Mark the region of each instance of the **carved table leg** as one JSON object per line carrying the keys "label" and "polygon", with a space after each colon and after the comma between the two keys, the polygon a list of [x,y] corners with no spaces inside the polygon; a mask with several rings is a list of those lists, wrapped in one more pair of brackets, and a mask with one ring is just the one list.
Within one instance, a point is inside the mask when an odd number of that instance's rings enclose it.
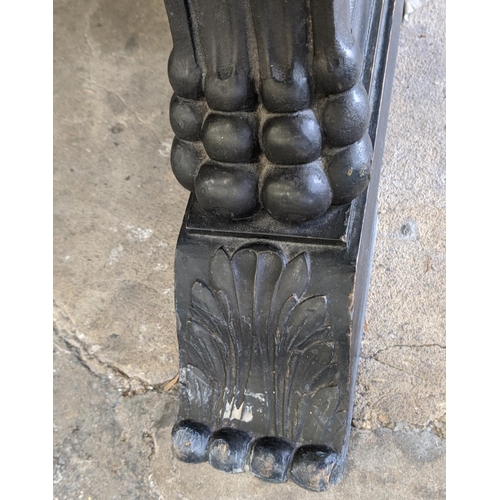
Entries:
{"label": "carved table leg", "polygon": [[172,169],[180,183],[192,192],[176,249],[176,302],[181,369],[179,418],[172,431],[175,456],[187,462],[209,461],[214,468],[233,473],[249,470],[264,481],[283,482],[290,478],[305,488],[321,491],[340,480],[345,463],[376,222],[376,199],[402,4],[400,0],[253,0],[247,1],[165,0],[175,47],[169,60],[169,77],[175,92],[170,107],[171,124],[176,135],[171,152]]}

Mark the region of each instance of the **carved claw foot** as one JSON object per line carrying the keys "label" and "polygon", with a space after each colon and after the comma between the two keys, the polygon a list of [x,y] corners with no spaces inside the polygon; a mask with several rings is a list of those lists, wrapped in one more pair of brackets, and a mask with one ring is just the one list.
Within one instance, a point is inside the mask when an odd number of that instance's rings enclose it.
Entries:
{"label": "carved claw foot", "polygon": [[362,55],[351,29],[349,0],[315,0],[311,2],[310,20],[313,28],[311,40],[308,34],[307,20],[308,14],[306,1],[257,0],[244,4],[228,1],[212,2],[197,0],[187,3],[171,0],[166,2],[175,45],[169,64],[170,80],[175,91],[170,108],[171,125],[176,137],[172,146],[171,163],[174,174],[183,186],[193,192],[202,208],[230,219],[242,219],[250,217],[263,208],[274,218],[291,222],[311,220],[323,214],[330,206],[346,204],[361,194],[369,183],[372,146],[367,130],[370,116],[370,106],[367,93],[361,82]]}
{"label": "carved claw foot", "polygon": [[377,187],[390,91],[387,68],[393,66],[401,0],[253,0],[247,1],[165,0],[174,42],[168,70],[174,93],[169,114],[175,136],[171,152],[171,166],[178,181],[192,193],[176,250],[176,304],[180,358],[180,407],[178,421],[172,430],[174,456],[189,463],[208,461],[213,467],[233,474],[248,470],[263,481],[284,482],[289,479],[309,490],[322,491],[339,480],[345,464],[374,236]]}

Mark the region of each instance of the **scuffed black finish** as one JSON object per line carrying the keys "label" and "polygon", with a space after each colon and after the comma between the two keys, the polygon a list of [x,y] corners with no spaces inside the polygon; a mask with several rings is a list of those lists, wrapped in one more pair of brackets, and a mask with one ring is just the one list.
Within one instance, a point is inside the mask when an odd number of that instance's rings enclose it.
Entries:
{"label": "scuffed black finish", "polygon": [[215,432],[210,439],[208,456],[209,463],[215,468],[230,473],[240,473],[245,471],[249,446],[252,438],[248,433],[237,429],[229,428],[224,428]]}
{"label": "scuffed black finish", "polygon": [[285,482],[288,478],[288,469],[293,455],[294,447],[286,440],[271,436],[265,436],[254,441],[249,459],[249,468],[251,473],[263,480],[276,483]]}
{"label": "scuffed black finish", "polygon": [[174,453],[178,459],[190,463],[199,463],[207,460],[207,446],[211,435],[211,431],[205,424],[187,419],[176,423],[172,430],[172,440]]}
{"label": "scuffed black finish", "polygon": [[315,491],[325,491],[332,484],[332,475],[334,475],[334,470],[338,460],[338,455],[332,448],[322,445],[306,445],[299,448],[295,453],[292,464],[290,474],[293,480],[300,486]]}
{"label": "scuffed black finish", "polygon": [[181,184],[192,192],[176,249],[176,305],[180,360],[179,420],[172,430],[174,456],[189,463],[207,461],[217,469],[236,474],[248,470],[264,481],[279,483],[290,479],[305,489],[322,492],[341,478],[345,464],[374,238],[377,190],[402,0],[285,0],[237,2],[233,0],[166,0],[175,46],[169,62],[169,75],[175,91],[170,112],[175,137],[171,156],[172,170]]}

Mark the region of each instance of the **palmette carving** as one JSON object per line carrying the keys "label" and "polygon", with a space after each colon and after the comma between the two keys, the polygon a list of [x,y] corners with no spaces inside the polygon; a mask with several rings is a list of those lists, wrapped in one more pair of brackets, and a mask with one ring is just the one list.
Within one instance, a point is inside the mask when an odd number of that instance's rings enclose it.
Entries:
{"label": "palmette carving", "polygon": [[303,252],[287,263],[276,250],[246,248],[240,249],[231,257],[221,247],[211,259],[208,284],[197,280],[191,290],[191,302],[185,335],[182,339],[183,365],[181,384],[186,396],[184,400],[197,404],[202,401],[210,417],[208,424],[214,428],[239,427],[243,421],[246,429],[251,429],[251,421],[259,415],[267,424],[266,435],[281,437],[294,444],[304,442],[304,427],[310,432],[330,421],[331,425],[324,429],[325,442],[332,442],[333,436],[344,424],[345,412],[339,411],[340,393],[336,381],[338,372],[331,329],[327,319],[328,302],[326,296],[307,296],[310,275],[308,256]]}
{"label": "palmette carving", "polygon": [[192,0],[166,0],[174,44],[169,64],[169,75],[175,94],[172,100],[170,118],[176,138],[172,148],[171,163],[173,171],[180,183],[195,194],[201,207],[229,219],[244,219],[254,216],[262,207],[277,219],[292,223],[299,223],[319,217],[331,206],[349,203],[366,189],[370,178],[371,142],[366,134],[370,112],[367,93],[361,82],[362,55],[351,29],[350,0],[252,0],[248,2]]}

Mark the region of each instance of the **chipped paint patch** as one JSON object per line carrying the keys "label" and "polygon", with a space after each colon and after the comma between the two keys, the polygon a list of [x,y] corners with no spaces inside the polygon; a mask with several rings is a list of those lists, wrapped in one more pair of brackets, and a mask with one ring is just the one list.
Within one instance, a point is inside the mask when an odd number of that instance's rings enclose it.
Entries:
{"label": "chipped paint patch", "polygon": [[162,156],[166,158],[170,158],[170,143],[164,142],[162,142],[161,147],[158,151],[158,153]]}
{"label": "chipped paint patch", "polygon": [[126,229],[128,232],[127,237],[130,239],[134,239],[140,241],[145,241],[151,237],[153,233],[153,230],[149,229],[145,229],[128,225],[127,227],[126,225]]}
{"label": "chipped paint patch", "polygon": [[121,244],[116,247],[112,249],[111,249],[108,260],[108,264],[111,265],[117,262],[121,258],[123,251],[124,250],[122,245]]}

